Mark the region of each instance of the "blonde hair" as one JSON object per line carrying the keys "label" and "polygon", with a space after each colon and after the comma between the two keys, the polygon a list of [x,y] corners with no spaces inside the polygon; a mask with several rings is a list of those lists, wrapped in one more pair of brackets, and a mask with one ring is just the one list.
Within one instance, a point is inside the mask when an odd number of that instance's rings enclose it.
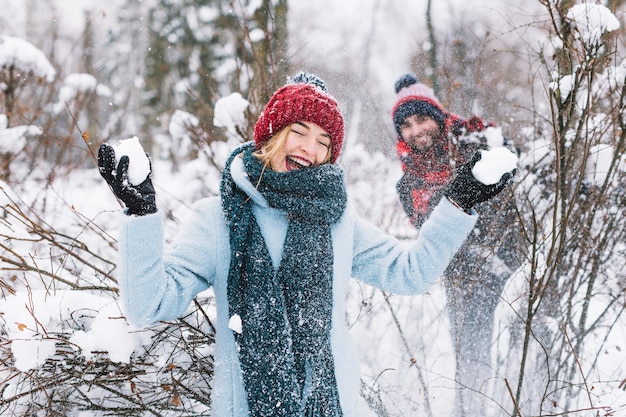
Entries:
{"label": "blonde hair", "polygon": [[[291,128],[291,124],[289,124],[274,135],[262,145],[261,149],[254,152],[253,155],[260,159],[264,166],[264,168],[268,167],[272,158],[281,150],[285,143]],[[326,156],[322,162],[322,164],[328,163],[330,161],[332,154],[332,141]]]}
{"label": "blonde hair", "polygon": [[282,129],[263,144],[261,148],[253,153],[253,155],[260,159],[264,166],[265,167],[269,166],[271,160],[275,154],[279,152],[286,141],[288,135],[291,127],[291,124]]}

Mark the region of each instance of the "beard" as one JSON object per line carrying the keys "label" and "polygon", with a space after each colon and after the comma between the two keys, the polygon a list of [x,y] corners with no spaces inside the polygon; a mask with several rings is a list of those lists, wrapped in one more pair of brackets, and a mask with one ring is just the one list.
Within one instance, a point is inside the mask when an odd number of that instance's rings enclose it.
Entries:
{"label": "beard", "polygon": [[416,143],[416,141],[412,140],[407,142],[407,143],[409,147],[413,152],[421,154],[426,153],[433,148],[434,144],[432,142],[430,143]]}

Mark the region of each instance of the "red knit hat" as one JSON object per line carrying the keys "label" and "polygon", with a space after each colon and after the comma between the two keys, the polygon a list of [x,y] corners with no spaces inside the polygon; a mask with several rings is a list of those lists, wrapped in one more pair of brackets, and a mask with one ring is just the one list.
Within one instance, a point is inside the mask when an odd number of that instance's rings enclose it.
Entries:
{"label": "red knit hat", "polygon": [[401,137],[400,129],[403,122],[406,118],[412,115],[424,115],[428,116],[437,122],[443,135],[447,135],[447,129],[446,120],[448,116],[435,95],[433,90],[428,86],[419,82],[416,76],[412,73],[408,73],[403,75],[396,81],[394,86],[397,97],[397,101],[392,110],[392,117],[394,122],[394,126],[399,138]]}
{"label": "red knit hat", "polygon": [[314,123],[323,128],[329,135],[331,139],[331,153],[330,162],[335,164],[340,154],[344,138],[344,120],[336,100],[317,85],[299,82],[285,85],[276,91],[267,104],[255,125],[254,136],[256,148],[260,149],[264,143],[286,126],[299,121],[306,121]]}

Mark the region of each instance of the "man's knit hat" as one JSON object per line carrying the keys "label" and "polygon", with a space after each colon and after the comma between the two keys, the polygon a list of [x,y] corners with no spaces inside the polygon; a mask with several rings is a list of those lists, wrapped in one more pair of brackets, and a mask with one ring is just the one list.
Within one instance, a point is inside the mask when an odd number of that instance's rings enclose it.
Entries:
{"label": "man's knit hat", "polygon": [[308,121],[316,124],[323,128],[329,135],[331,139],[331,153],[330,162],[335,164],[340,154],[344,139],[344,120],[336,100],[328,94],[324,81],[312,74],[301,72],[291,79],[289,83],[277,90],[270,99],[256,123],[254,130],[254,137],[257,150],[274,135],[287,126],[298,121]]}
{"label": "man's knit hat", "polygon": [[404,120],[408,117],[414,115],[425,115],[430,117],[437,122],[442,133],[445,133],[446,114],[431,88],[424,84],[418,82],[417,78],[414,74],[408,73],[403,75],[395,82],[396,102],[392,111],[392,115],[396,132],[400,138],[400,128]]}

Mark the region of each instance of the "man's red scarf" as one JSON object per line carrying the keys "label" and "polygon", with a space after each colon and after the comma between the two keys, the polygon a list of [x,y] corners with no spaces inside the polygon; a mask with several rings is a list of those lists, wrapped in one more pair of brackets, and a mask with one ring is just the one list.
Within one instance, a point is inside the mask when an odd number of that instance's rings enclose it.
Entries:
{"label": "man's red scarf", "polygon": [[428,183],[435,184],[446,184],[451,174],[451,167],[448,157],[447,144],[433,146],[428,151],[421,153],[417,153],[410,148],[404,140],[397,141],[397,150],[399,158],[402,164],[403,171]]}

